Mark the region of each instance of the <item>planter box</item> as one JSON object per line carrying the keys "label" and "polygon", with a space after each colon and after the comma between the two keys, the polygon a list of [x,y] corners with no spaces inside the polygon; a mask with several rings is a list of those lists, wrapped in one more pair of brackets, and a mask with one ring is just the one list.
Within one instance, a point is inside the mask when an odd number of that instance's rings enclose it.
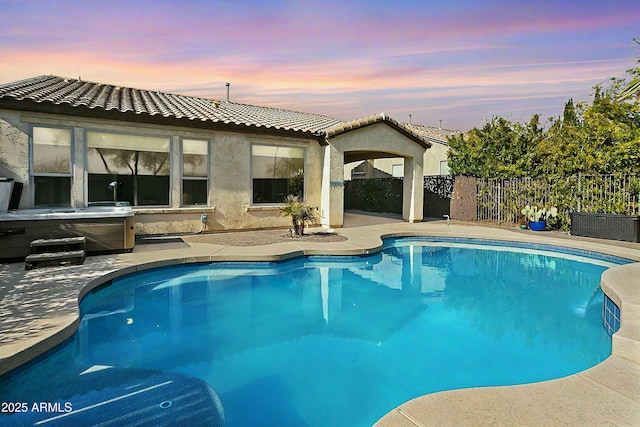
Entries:
{"label": "planter box", "polygon": [[589,237],[634,242],[640,242],[640,217],[636,216],[596,213],[581,213],[575,212],[571,214],[571,235]]}

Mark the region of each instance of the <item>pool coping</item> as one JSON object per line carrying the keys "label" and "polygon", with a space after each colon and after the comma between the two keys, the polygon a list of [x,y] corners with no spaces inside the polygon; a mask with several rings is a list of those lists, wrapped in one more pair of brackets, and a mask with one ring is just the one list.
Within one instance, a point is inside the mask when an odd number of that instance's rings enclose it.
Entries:
{"label": "pool coping", "polygon": [[[63,296],[65,309],[43,316],[37,313],[26,321],[24,336],[0,347],[0,375],[5,373],[39,356],[72,336],[79,324],[78,301],[92,289],[116,277],[150,268],[196,262],[227,261],[279,261],[301,256],[326,255],[364,255],[380,251],[384,238],[421,236],[472,238],[551,245],[592,251],[640,261],[640,244],[620,246],[617,242],[570,238],[548,232],[538,233],[451,221],[441,221],[433,223],[391,223],[339,229],[339,233],[349,238],[345,242],[319,243],[296,241],[259,246],[241,247],[189,242],[188,237],[183,237],[190,247],[146,252],[89,257],[83,266],[24,271],[22,264],[0,264],[0,278],[9,277],[8,286],[20,287],[26,297],[13,295],[9,302],[29,304],[28,295],[39,287],[53,288],[61,276],[63,285],[70,285]],[[409,401],[392,410],[377,422],[376,426],[417,426],[429,424],[452,425],[521,424],[524,419],[528,424],[565,425],[579,422],[621,425],[632,424],[640,418],[640,300],[640,262],[607,269],[601,280],[602,289],[621,309],[621,328],[612,338],[612,356],[590,369],[564,378],[525,385],[463,389],[425,395]],[[15,325],[10,318],[8,325],[3,318],[1,329]],[[80,274],[68,276],[72,271]]]}

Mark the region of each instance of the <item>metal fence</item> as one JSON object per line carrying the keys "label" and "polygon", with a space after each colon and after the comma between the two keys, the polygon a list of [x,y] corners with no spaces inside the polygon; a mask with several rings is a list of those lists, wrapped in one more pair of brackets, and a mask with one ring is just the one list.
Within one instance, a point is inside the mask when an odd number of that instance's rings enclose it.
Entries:
{"label": "metal fence", "polygon": [[371,212],[390,213],[402,213],[403,181],[401,178],[373,178],[369,179],[358,179],[344,182],[344,203],[345,209],[353,209]]}
{"label": "metal fence", "polygon": [[521,210],[525,205],[556,206],[566,219],[570,212],[596,212],[633,215],[640,215],[640,177],[632,174],[612,174],[608,175],[580,175],[571,177],[542,179],[525,178],[513,179],[477,179],[477,220],[502,223],[517,223],[521,215]]}
{"label": "metal fence", "polygon": [[423,178],[423,214],[424,218],[439,218],[450,215],[451,200],[455,179],[455,177],[447,175],[430,175]]}
{"label": "metal fence", "polygon": [[[345,181],[344,194],[345,209],[354,209],[371,212],[402,213],[403,193],[403,178],[372,178],[370,179],[358,179],[350,181]],[[450,202],[455,178],[451,176],[425,176],[423,180],[424,201],[423,210],[425,217],[439,218],[450,213]]]}

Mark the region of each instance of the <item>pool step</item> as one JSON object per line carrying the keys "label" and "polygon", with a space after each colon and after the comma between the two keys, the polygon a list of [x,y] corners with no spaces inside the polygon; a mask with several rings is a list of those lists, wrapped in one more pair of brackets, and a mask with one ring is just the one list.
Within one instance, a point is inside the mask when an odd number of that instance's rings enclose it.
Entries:
{"label": "pool step", "polygon": [[31,242],[30,247],[32,253],[25,258],[25,269],[29,270],[39,266],[73,264],[83,264],[86,257],[86,237],[69,237],[65,238],[45,239],[38,239]]}

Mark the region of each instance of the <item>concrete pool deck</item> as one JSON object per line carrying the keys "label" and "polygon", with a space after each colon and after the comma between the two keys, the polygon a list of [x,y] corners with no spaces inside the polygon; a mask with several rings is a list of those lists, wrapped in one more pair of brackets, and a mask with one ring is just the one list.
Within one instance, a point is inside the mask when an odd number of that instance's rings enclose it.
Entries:
{"label": "concrete pool deck", "polygon": [[[112,278],[132,272],[160,266],[201,261],[259,260],[266,261],[280,260],[301,255],[358,255],[379,251],[382,236],[424,235],[429,236],[479,238],[555,245],[604,253],[640,261],[640,244],[573,237],[553,232],[533,232],[461,222],[436,221],[411,224],[388,218],[347,214],[344,227],[335,231],[348,239],[340,242],[324,242],[296,240],[257,246],[237,246],[201,242],[186,236],[180,241],[138,246],[130,253],[89,256],[83,265],[54,267],[24,271],[24,263],[0,263],[0,374],[6,373],[59,344],[74,333],[79,322],[78,300],[91,289]],[[621,309],[621,328],[613,337],[612,355],[597,366],[572,376],[527,385],[463,389],[420,396],[394,409],[377,422],[376,426],[473,425],[640,425],[640,262],[610,269],[602,276],[602,289]],[[231,244],[241,234],[243,239],[250,238],[251,232],[229,233],[228,240]]]}

